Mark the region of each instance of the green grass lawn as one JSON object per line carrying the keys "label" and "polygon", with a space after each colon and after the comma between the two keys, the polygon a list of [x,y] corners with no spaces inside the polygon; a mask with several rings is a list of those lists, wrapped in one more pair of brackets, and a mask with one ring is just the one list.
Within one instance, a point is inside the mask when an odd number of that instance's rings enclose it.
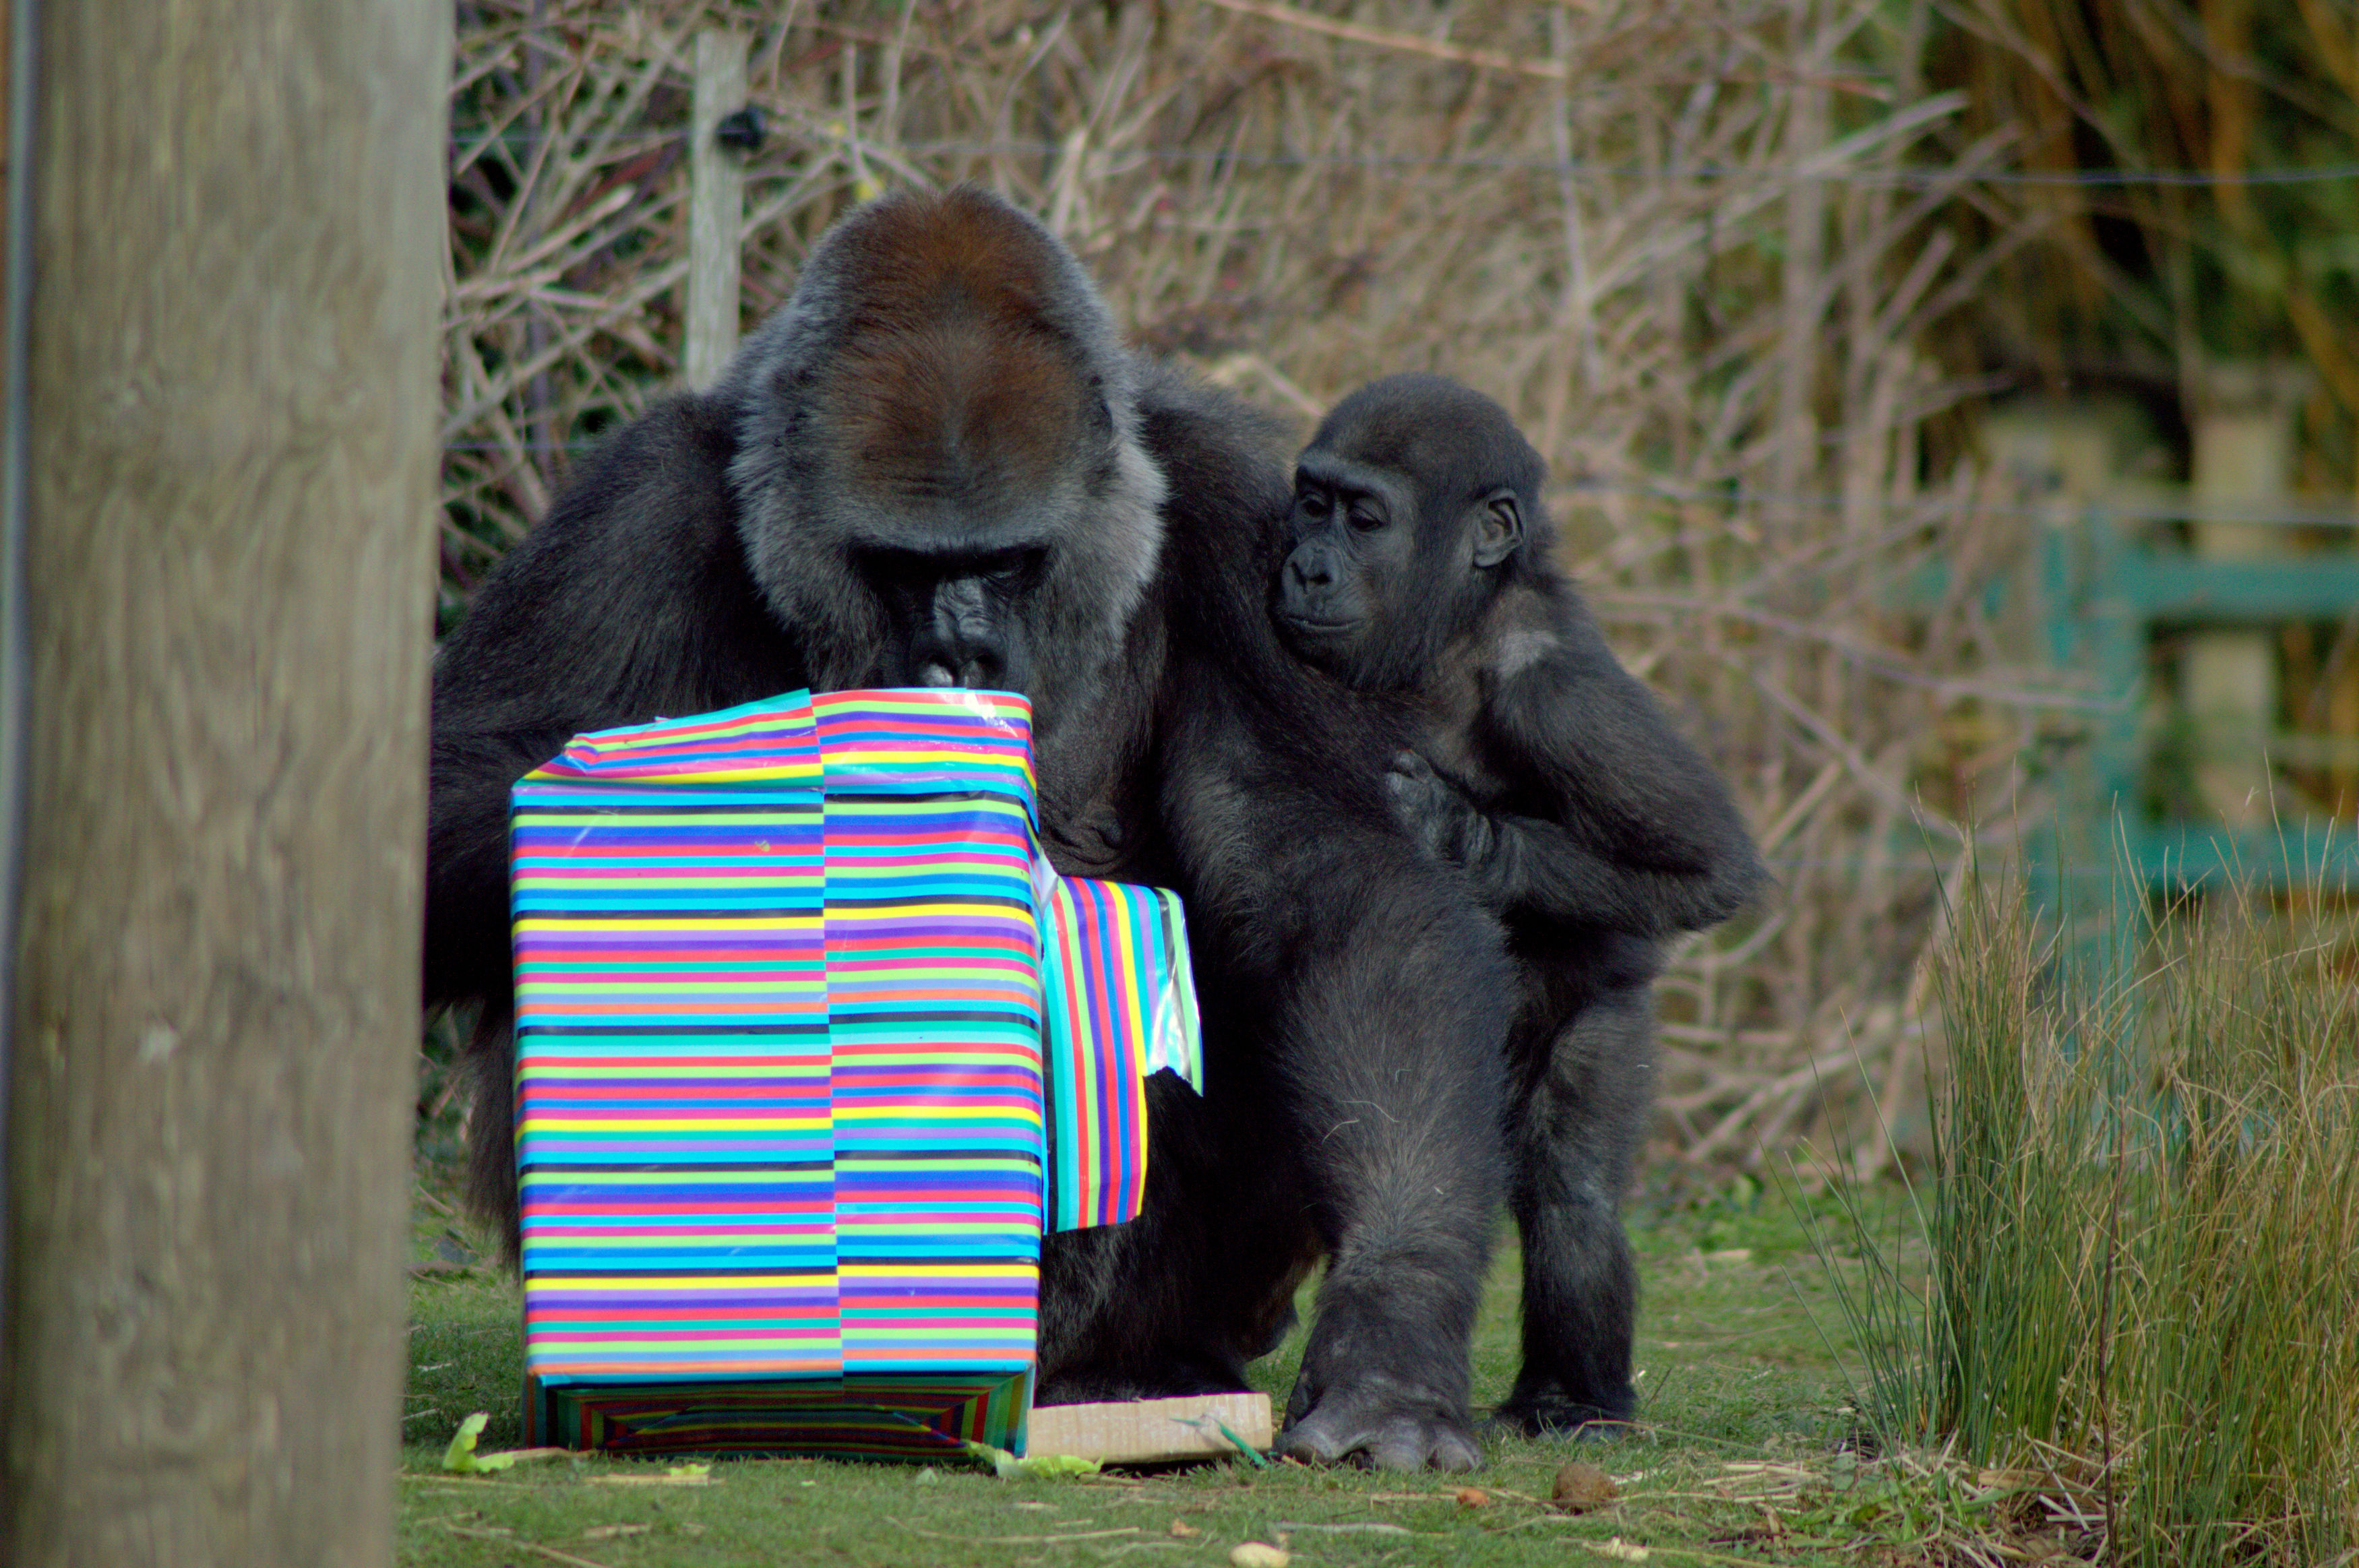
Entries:
{"label": "green grass lawn", "polygon": [[[885,1564],[1093,1563],[1119,1558],[1217,1565],[1246,1540],[1285,1544],[1298,1564],[1449,1563],[1454,1568],[1575,1561],[1746,1562],[1859,1562],[1862,1546],[1882,1547],[1882,1561],[1917,1561],[1909,1544],[1938,1525],[1940,1476],[1843,1453],[1853,1346],[1832,1281],[1791,1203],[1746,1186],[1705,1201],[1642,1207],[1631,1225],[1646,1277],[1638,1358],[1644,1433],[1614,1441],[1537,1443],[1492,1437],[1486,1468],[1465,1479],[1230,1462],[1160,1473],[1060,1481],[1002,1481],[977,1470],[791,1461],[720,1461],[700,1485],[683,1484],[663,1465],[589,1458],[519,1467],[489,1477],[446,1476],[440,1462],[457,1422],[473,1410],[491,1412],[485,1452],[519,1443],[519,1293],[513,1281],[467,1262],[463,1237],[430,1218],[420,1225],[421,1274],[412,1285],[411,1364],[401,1509],[400,1561],[421,1565],[858,1563]],[[1505,1396],[1515,1371],[1517,1260],[1512,1244],[1502,1247],[1477,1336],[1474,1393],[1484,1403]],[[1607,1507],[1578,1515],[1545,1506],[1559,1468],[1575,1458],[1603,1466],[1620,1493]],[[1300,1346],[1299,1330],[1285,1350],[1256,1368],[1256,1383],[1282,1404]]]}

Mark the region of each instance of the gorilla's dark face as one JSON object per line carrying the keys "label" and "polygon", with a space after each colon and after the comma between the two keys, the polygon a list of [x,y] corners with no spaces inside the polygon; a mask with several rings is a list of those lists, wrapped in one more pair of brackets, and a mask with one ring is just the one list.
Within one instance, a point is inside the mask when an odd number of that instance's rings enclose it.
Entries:
{"label": "gorilla's dark face", "polygon": [[886,626],[876,673],[879,684],[890,686],[961,687],[1029,691],[1033,683],[1032,642],[1027,628],[1048,568],[1050,546],[1046,540],[1008,545],[981,553],[951,547],[932,551],[910,547],[907,539],[893,546],[853,546],[850,562],[852,574],[868,586],[879,602]]}
{"label": "gorilla's dark face", "polygon": [[1420,507],[1405,477],[1325,449],[1306,450],[1297,467],[1295,499],[1287,527],[1289,549],[1277,585],[1277,612],[1282,633],[1299,656],[1348,680],[1369,665],[1408,604],[1404,602],[1417,564]]}
{"label": "gorilla's dark face", "polygon": [[1465,426],[1465,412],[1424,385],[1435,377],[1392,377],[1335,407],[1295,464],[1295,508],[1286,523],[1286,560],[1271,590],[1271,611],[1295,655],[1362,691],[1404,691],[1424,682],[1442,647],[1476,626],[1524,540],[1524,503],[1495,464],[1469,464],[1485,432]]}
{"label": "gorilla's dark face", "polygon": [[981,191],[956,189],[937,196],[886,198],[837,226],[813,253],[792,300],[748,344],[722,391],[741,407],[740,453],[732,474],[747,558],[779,622],[796,628],[819,686],[962,686],[1017,691],[1031,699],[1043,768],[1087,713],[1160,555],[1163,478],[1138,441],[1134,369],[1094,289],[1067,250],[1029,219]]}

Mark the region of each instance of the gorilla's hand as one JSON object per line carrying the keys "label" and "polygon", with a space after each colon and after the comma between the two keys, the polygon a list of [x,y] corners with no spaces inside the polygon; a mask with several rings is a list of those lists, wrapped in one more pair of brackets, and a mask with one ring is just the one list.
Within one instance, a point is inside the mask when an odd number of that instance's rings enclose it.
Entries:
{"label": "gorilla's hand", "polygon": [[1473,1470],[1484,1462],[1479,1442],[1468,1424],[1439,1400],[1378,1373],[1353,1378],[1344,1387],[1321,1386],[1324,1381],[1307,1370],[1290,1398],[1287,1425],[1276,1444],[1279,1454],[1312,1463],[1333,1463],[1348,1459],[1379,1469]]}
{"label": "gorilla's hand", "polygon": [[[1474,1294],[1462,1288],[1467,1260],[1439,1257],[1332,1261],[1320,1297],[1317,1321],[1306,1347],[1277,1446],[1279,1454],[1313,1463],[1352,1462],[1384,1469],[1472,1470],[1484,1462],[1466,1401],[1465,1364],[1439,1347],[1456,1339],[1455,1324],[1472,1329]],[[1473,1262],[1472,1278],[1480,1279],[1481,1263]]]}
{"label": "gorilla's hand", "polygon": [[1435,858],[1446,863],[1462,866],[1488,852],[1493,834],[1491,823],[1454,784],[1439,774],[1426,759],[1414,751],[1401,751],[1392,757],[1385,781],[1396,816],[1415,839]]}

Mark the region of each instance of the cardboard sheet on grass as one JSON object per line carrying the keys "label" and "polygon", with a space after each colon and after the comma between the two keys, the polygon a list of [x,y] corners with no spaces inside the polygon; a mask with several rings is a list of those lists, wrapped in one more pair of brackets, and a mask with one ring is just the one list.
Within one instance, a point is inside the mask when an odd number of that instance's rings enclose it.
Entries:
{"label": "cardboard sheet on grass", "polygon": [[1200,1083],[1199,1035],[1179,900],[1160,890],[1055,877],[1037,852],[1028,705],[1009,693],[925,690],[799,693],[726,711],[582,736],[515,787],[512,808],[527,1442],[636,1453],[728,1450],[936,1458],[972,1440],[1022,1453],[1034,1370],[1038,1252],[1043,1231],[1117,1223],[1136,1215],[1146,1173],[1145,1076],[1165,1066]]}

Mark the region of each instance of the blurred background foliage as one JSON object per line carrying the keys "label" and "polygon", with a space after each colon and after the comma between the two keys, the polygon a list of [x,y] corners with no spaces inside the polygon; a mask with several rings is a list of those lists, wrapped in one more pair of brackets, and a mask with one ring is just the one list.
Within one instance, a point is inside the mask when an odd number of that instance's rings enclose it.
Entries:
{"label": "blurred background foliage", "polygon": [[1984,243],[2000,243],[2028,218],[2040,236],[2006,258],[1995,287],[1958,323],[1944,357],[1962,366],[1999,365],[2061,385],[2125,384],[2148,397],[2165,416],[2207,361],[2301,360],[2314,371],[2300,461],[2303,489],[2347,492],[2353,482],[2352,421],[2359,413],[2359,347],[2350,329],[2359,299],[2359,16],[2346,0],[1983,0],[1940,8],[1922,59],[1927,87],[1963,92],[1969,106],[1952,134],[1960,145],[1994,131],[2011,135],[2009,163],[2031,182],[1994,187],[1962,205],[1962,233]]}

